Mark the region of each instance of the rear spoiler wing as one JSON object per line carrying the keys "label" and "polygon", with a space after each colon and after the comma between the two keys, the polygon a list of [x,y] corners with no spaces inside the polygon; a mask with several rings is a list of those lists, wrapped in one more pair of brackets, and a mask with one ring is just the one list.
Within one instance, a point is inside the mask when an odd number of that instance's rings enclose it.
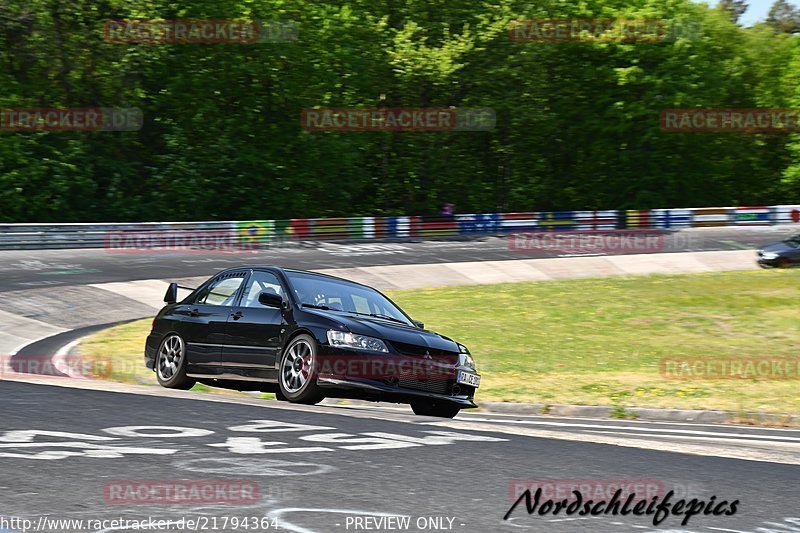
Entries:
{"label": "rear spoiler wing", "polygon": [[164,302],[168,304],[175,303],[177,302],[177,289],[181,289],[193,291],[197,288],[185,287],[173,282],[169,284],[168,288],[164,297]]}

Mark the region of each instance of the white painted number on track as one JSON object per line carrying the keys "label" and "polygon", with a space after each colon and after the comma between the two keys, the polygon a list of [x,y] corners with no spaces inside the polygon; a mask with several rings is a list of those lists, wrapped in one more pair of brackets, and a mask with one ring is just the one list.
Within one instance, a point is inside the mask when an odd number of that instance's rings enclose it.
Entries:
{"label": "white painted number on track", "polygon": [[[507,439],[447,431],[422,431],[420,435],[414,436],[383,432],[368,432],[356,434],[336,432],[334,427],[293,423],[280,421],[259,419],[225,428],[230,432],[269,433],[282,433],[284,439],[291,436],[286,433],[308,432],[312,433],[298,436],[298,440],[313,443],[322,443],[328,446],[298,446],[282,440],[263,440],[257,437],[243,436],[227,436],[223,442],[205,442],[205,446],[224,449],[230,453],[241,455],[323,452],[331,452],[337,449],[357,451],[399,449],[435,445],[448,445],[458,442],[501,442]],[[44,430],[12,430],[0,435],[0,458],[57,460],[70,457],[119,458],[129,454],[168,455],[177,453],[178,448],[119,446],[108,441],[117,441],[121,438],[154,439],[164,443],[166,439],[186,439],[207,437],[216,433],[208,429],[170,426],[119,426],[102,429],[108,436]],[[48,442],[39,442],[39,437],[46,437]]]}

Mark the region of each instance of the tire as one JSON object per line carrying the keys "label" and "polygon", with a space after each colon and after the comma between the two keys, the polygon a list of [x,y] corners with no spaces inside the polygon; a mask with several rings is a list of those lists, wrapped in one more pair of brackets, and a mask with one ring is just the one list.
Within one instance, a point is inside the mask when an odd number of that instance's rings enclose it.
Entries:
{"label": "tire", "polygon": [[783,269],[791,267],[790,266],[790,261],[788,258],[784,257],[778,260],[777,265],[778,268],[783,268]]}
{"label": "tire", "polygon": [[320,402],[325,396],[321,388],[317,385],[315,368],[318,350],[316,341],[310,335],[302,334],[294,338],[282,353],[279,369],[278,381],[281,395],[290,402],[312,405]]}
{"label": "tire", "polygon": [[411,407],[414,413],[421,416],[429,416],[447,418],[454,418],[461,408],[456,404],[449,402],[436,402],[419,400],[421,401],[417,401],[411,402]]}
{"label": "tire", "polygon": [[275,393],[276,400],[279,401],[288,401],[288,399],[286,397],[279,388]]}
{"label": "tire", "polygon": [[157,353],[155,363],[155,368],[157,379],[160,385],[166,388],[185,390],[191,389],[195,385],[196,381],[186,376],[186,354],[185,343],[179,335],[173,333],[168,335],[162,340]]}

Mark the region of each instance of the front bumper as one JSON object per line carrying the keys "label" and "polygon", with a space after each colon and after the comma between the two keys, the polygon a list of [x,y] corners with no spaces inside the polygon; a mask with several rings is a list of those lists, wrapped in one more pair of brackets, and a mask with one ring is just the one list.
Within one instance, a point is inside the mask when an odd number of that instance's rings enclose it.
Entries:
{"label": "front bumper", "polygon": [[760,256],[757,260],[757,264],[762,267],[770,267],[774,268],[779,266],[779,262],[780,258],[770,259],[765,259]]}
{"label": "front bumper", "polygon": [[321,376],[317,378],[317,383],[320,387],[359,391],[371,397],[388,400],[393,398],[399,402],[404,402],[420,398],[445,401],[456,404],[463,408],[478,408],[477,404],[473,402],[474,389],[466,394],[450,395],[392,385],[378,381],[370,380],[349,379],[338,377]]}
{"label": "front bumper", "polygon": [[323,346],[316,362],[316,376],[318,385],[332,390],[330,396],[337,395],[332,389],[338,389],[343,397],[362,398],[402,403],[419,398],[448,401],[466,408],[477,407],[473,401],[477,386],[456,383],[459,371],[477,374],[475,370],[460,363],[460,354],[443,352],[431,354],[421,347],[421,355],[389,353],[356,352],[352,350]]}

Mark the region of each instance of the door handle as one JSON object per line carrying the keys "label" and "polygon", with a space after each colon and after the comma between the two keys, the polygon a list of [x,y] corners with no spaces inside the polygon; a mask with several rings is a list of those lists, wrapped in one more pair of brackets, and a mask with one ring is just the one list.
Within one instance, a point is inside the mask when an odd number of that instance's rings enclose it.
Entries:
{"label": "door handle", "polygon": [[192,317],[196,317],[200,314],[198,309],[193,309],[189,311],[189,315]]}
{"label": "door handle", "polygon": [[231,314],[231,317],[235,320],[242,318],[243,314],[241,311],[237,311],[236,313]]}

